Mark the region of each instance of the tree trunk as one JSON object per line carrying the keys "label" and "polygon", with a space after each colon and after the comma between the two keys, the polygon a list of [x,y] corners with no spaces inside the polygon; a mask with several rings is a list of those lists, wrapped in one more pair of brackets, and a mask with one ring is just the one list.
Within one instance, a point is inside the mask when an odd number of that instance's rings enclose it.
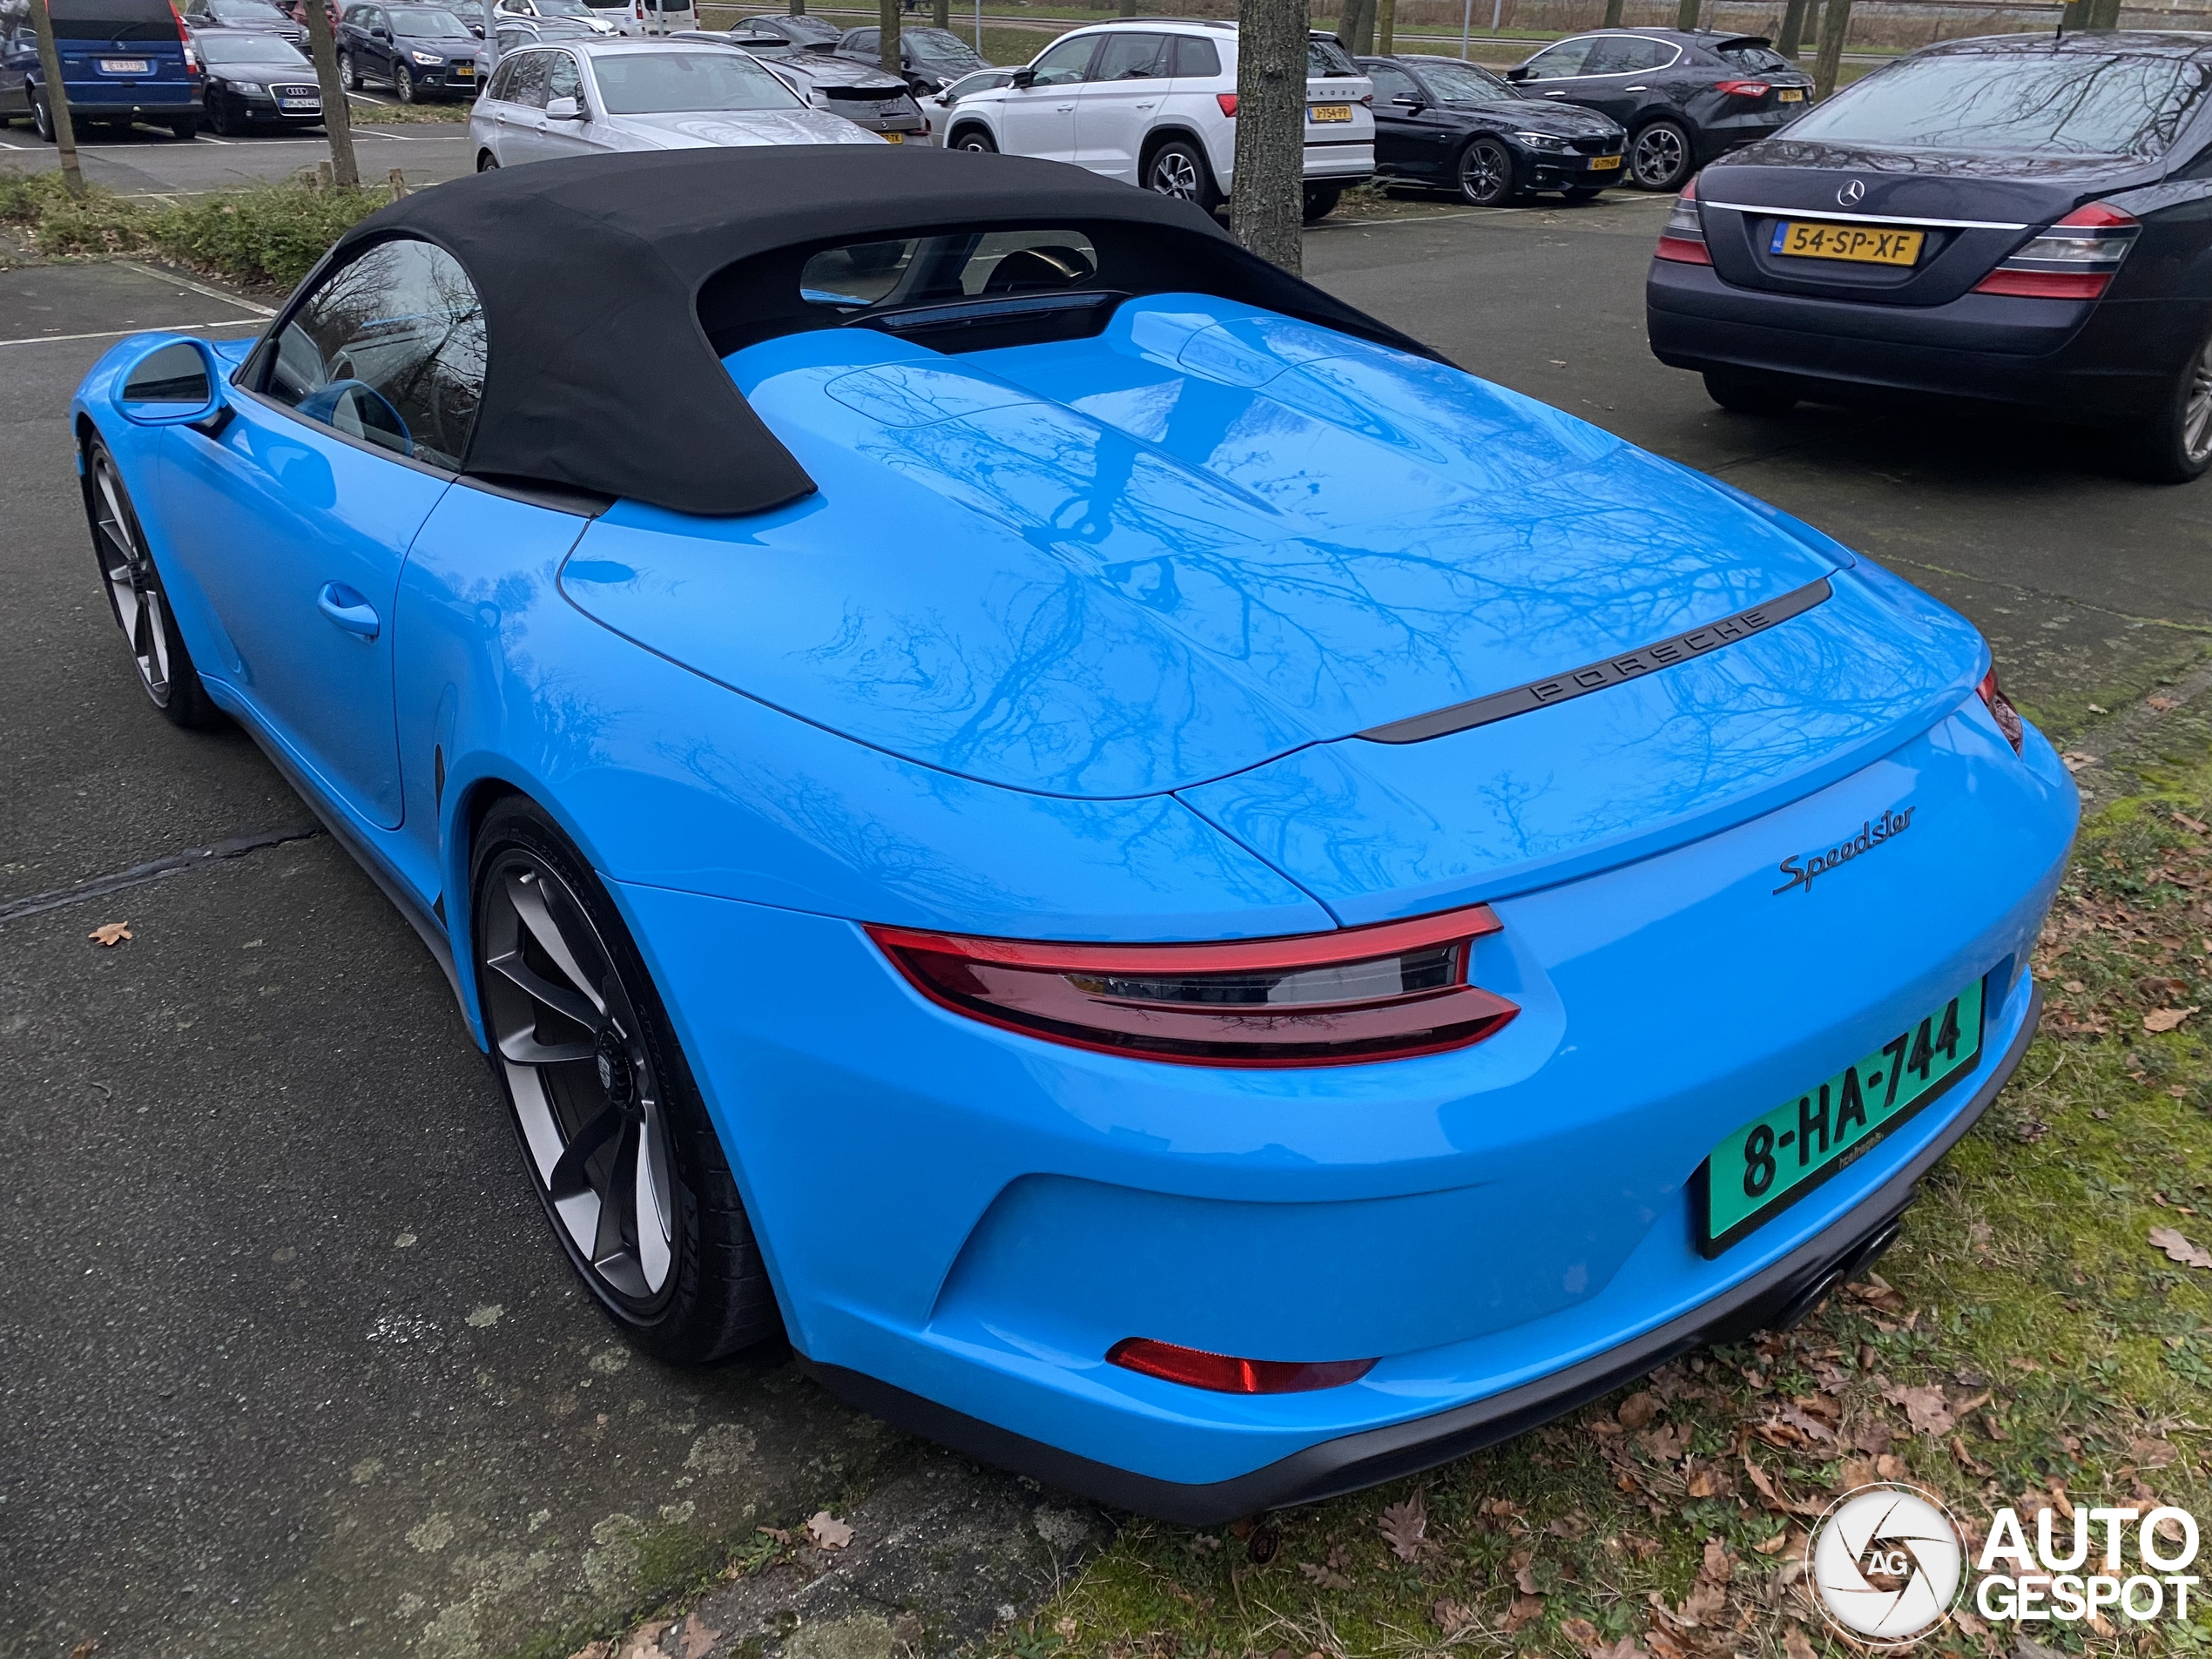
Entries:
{"label": "tree trunk", "polygon": [[334,44],[326,0],[305,0],[302,10],[322,98],[324,122],[330,148],[334,182],[342,188],[358,188],[360,179],[350,127],[350,109],[337,67]]}
{"label": "tree trunk", "polygon": [[1302,271],[1303,168],[1309,16],[1307,0],[1239,0],[1238,96],[1231,202],[1231,229],[1243,246],[1295,274]]}
{"label": "tree trunk", "polygon": [[806,14],[806,0],[789,0],[789,16],[802,16]]}
{"label": "tree trunk", "polygon": [[[949,29],[949,0],[934,0],[933,10],[933,23],[934,27],[940,30]],[[1132,10],[1130,15],[1133,15],[1133,0],[1130,0]]]}
{"label": "tree trunk", "polygon": [[84,194],[84,187],[63,74],[46,0],[31,0],[30,5],[44,84],[42,88],[53,131],[65,187],[72,196]]}
{"label": "tree trunk", "polygon": [[1121,0],[1120,15],[1126,18],[1133,18],[1139,15],[1137,0]]}
{"label": "tree trunk", "polygon": [[1376,0],[1342,0],[1337,32],[1342,44],[1354,55],[1372,53]]}
{"label": "tree trunk", "polygon": [[1784,57],[1795,60],[1800,57],[1805,21],[1806,0],[1787,0],[1777,44],[1777,49]]}
{"label": "tree trunk", "polygon": [[1379,0],[1377,10],[1377,51],[1380,55],[1390,56],[1395,53],[1395,17],[1396,0]]}
{"label": "tree trunk", "polygon": [[1850,17],[1851,0],[1826,0],[1819,37],[1819,43],[1814,73],[1814,99],[1824,100],[1835,91]]}
{"label": "tree trunk", "polygon": [[1677,17],[1676,26],[1678,30],[1689,31],[1697,30],[1701,7],[1701,0],[1679,0]]}
{"label": "tree trunk", "polygon": [[880,34],[880,65],[887,73],[904,78],[900,39],[900,0],[880,0],[879,11]]}
{"label": "tree trunk", "polygon": [[2089,13],[2086,27],[2093,30],[2116,30],[2120,26],[2121,0],[2090,0]]}
{"label": "tree trunk", "polygon": [[1602,27],[1608,28],[1617,28],[1622,25],[1624,9],[1624,0],[1607,0]]}

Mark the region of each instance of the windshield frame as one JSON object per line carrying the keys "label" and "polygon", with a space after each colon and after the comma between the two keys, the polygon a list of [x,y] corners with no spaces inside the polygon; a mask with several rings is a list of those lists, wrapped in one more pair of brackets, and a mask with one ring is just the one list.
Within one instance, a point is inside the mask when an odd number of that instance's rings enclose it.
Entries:
{"label": "windshield frame", "polygon": [[[475,38],[471,32],[455,14],[445,8],[422,5],[393,6],[387,8],[395,35],[420,39],[448,39]],[[419,19],[427,16],[439,16],[446,18],[455,25],[454,32],[425,33],[402,22],[403,16],[412,19]]]}
{"label": "windshield frame", "polygon": [[216,30],[195,40],[196,46],[204,62],[210,66],[235,67],[249,65],[277,67],[312,74],[313,63],[282,37],[273,32]]}

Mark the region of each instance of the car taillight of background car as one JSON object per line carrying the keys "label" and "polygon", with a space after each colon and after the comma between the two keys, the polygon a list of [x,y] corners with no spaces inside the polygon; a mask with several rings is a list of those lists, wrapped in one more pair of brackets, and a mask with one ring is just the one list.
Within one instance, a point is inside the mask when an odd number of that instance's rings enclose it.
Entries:
{"label": "car taillight of background car", "polygon": [[2101,201],[2093,201],[2065,216],[2001,262],[1976,286],[1974,292],[2013,296],[2083,300],[2101,298],[2141,234],[2141,225],[2134,216]]}

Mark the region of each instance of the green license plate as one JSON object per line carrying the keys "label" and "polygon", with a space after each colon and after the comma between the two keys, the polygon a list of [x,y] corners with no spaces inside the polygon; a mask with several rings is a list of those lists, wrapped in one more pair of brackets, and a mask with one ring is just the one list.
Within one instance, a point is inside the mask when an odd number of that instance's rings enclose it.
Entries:
{"label": "green license plate", "polygon": [[1974,1066],[1981,1051],[1985,986],[1978,981],[1873,1053],[1796,1098],[1748,1123],[1715,1150],[1700,1173],[1703,1198],[1698,1247],[1709,1258],[1718,1254],[1844,1169]]}

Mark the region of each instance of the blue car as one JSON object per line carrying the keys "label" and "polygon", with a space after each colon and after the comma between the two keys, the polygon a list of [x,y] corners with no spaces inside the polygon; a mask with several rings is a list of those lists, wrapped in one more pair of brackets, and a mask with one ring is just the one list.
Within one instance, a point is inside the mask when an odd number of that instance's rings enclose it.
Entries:
{"label": "blue car", "polygon": [[1789,1322],[1889,1243],[1918,1181],[1968,1129],[2018,1062],[2038,1018],[2028,957],[2077,822],[2068,772],[1999,691],[1986,644],[1960,617],[1800,522],[1451,364],[1242,249],[1189,205],[1016,158],[828,146],[585,158],[471,178],[395,202],[347,234],[252,347],[142,334],[106,354],[73,405],[99,569],[148,694],[177,723],[247,728],[421,932],[485,1051],[559,1248],[637,1347],[671,1362],[705,1363],[779,1331],[826,1386],[968,1452],[1138,1511],[1206,1523],[1382,1480],[1521,1431],[1696,1345]]}

